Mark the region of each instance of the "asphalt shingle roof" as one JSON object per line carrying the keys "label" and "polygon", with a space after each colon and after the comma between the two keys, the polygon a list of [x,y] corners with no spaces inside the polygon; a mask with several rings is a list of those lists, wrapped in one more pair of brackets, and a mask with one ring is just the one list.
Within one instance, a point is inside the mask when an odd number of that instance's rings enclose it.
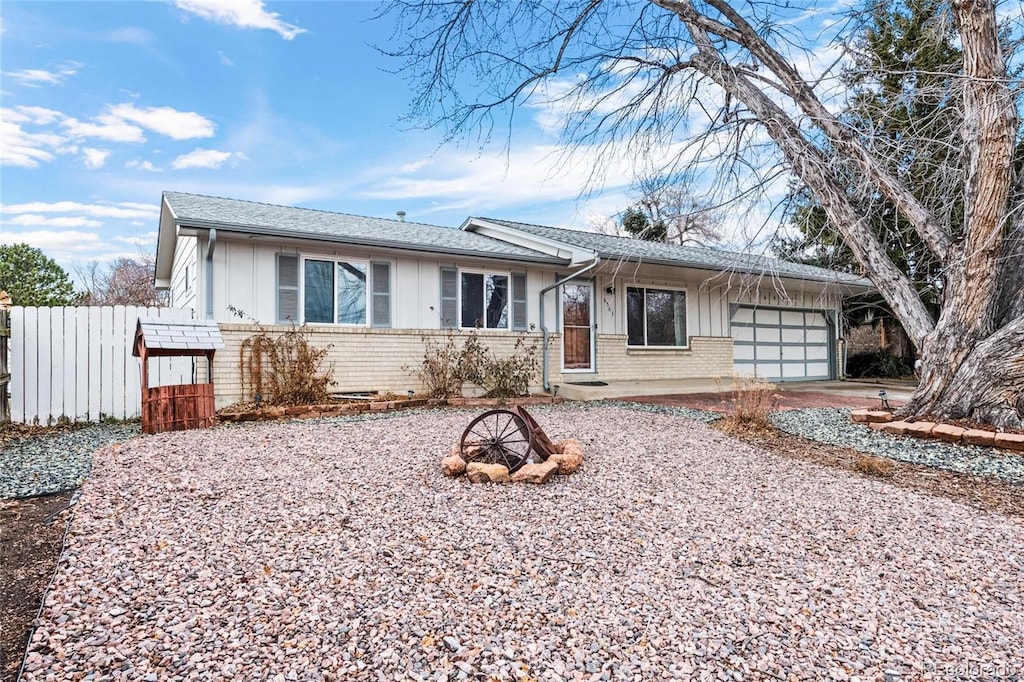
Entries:
{"label": "asphalt shingle roof", "polygon": [[474,219],[520,231],[535,236],[567,244],[592,251],[602,258],[659,263],[719,271],[732,271],[744,273],[760,273],[809,280],[873,287],[870,281],[855,275],[753,254],[747,254],[704,247],[667,244],[631,238],[489,218]]}
{"label": "asphalt shingle roof", "polygon": [[482,235],[452,228],[406,221],[367,217],[333,212],[174,192],[164,192],[163,196],[179,224],[197,227],[208,227],[257,234],[319,239],[370,246],[381,246],[451,254],[547,263],[565,263],[562,259]]}

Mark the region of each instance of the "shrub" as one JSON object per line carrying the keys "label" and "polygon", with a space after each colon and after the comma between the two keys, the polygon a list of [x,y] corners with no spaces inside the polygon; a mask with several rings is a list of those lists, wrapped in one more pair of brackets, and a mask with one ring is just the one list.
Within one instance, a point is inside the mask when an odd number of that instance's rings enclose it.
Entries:
{"label": "shrub", "polygon": [[501,359],[488,350],[479,359],[479,376],[474,382],[485,390],[488,397],[503,399],[521,396],[528,393],[531,380],[535,377],[539,369],[538,348],[536,343],[527,344],[521,335],[516,341],[512,354]]}
{"label": "shrub", "polygon": [[857,454],[854,464],[854,468],[859,472],[869,475],[882,478],[888,478],[894,476],[894,468],[892,462],[886,459],[861,453]]}
{"label": "shrub", "polygon": [[486,347],[475,330],[470,330],[464,337],[460,348],[459,340],[461,333],[449,329],[442,341],[427,337],[422,338],[426,347],[423,361],[415,368],[403,368],[418,378],[429,396],[437,398],[461,397],[464,383],[475,384],[484,390],[487,396],[501,399],[521,396],[528,392],[529,386],[539,367],[537,343],[528,343],[522,335],[516,341],[513,353],[507,357],[499,357]]}
{"label": "shrub", "polygon": [[336,383],[331,378],[333,365],[323,368],[323,361],[330,347],[318,348],[309,343],[306,326],[292,325],[290,329],[276,338],[270,335],[263,326],[237,309],[229,307],[230,312],[247,319],[256,326],[258,333],[243,341],[239,354],[242,394],[263,404],[284,406],[325,403],[329,399],[328,386]]}
{"label": "shrub", "polygon": [[424,386],[427,394],[435,398],[461,397],[463,384],[466,380],[467,365],[465,347],[459,348],[457,334],[449,329],[442,343],[433,338],[423,337],[425,347],[424,358],[420,365],[413,369],[408,366],[402,368],[417,377]]}
{"label": "shrub", "polygon": [[881,350],[852,354],[847,358],[846,367],[846,375],[851,378],[897,378],[909,376],[913,373],[913,366],[905,359],[892,353],[890,350]]}
{"label": "shrub", "polygon": [[768,412],[774,408],[777,402],[776,385],[755,376],[751,377],[734,375],[731,386],[733,412],[732,417],[739,423],[764,427],[769,427]]}

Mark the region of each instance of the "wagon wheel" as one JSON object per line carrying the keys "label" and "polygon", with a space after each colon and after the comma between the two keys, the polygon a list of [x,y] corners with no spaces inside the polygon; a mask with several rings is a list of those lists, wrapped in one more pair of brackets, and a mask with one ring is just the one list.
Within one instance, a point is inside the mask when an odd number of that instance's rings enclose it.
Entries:
{"label": "wagon wheel", "polygon": [[512,474],[525,464],[532,450],[534,438],[532,431],[524,420],[516,413],[506,410],[491,410],[474,419],[465,430],[460,441],[460,450],[463,460],[505,465]]}

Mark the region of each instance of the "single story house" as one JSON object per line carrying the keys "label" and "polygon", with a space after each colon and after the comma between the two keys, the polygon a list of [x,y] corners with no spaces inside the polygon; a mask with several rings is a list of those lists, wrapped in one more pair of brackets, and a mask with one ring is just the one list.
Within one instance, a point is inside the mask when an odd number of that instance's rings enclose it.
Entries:
{"label": "single story house", "polygon": [[[565,382],[727,377],[736,373],[783,381],[838,378],[840,372],[839,313],[843,296],[870,290],[870,282],[856,276],[769,258],[700,247],[682,246],[488,218],[468,217],[461,229],[166,191],[162,198],[155,276],[157,287],[170,289],[170,306],[193,309],[197,317],[218,321],[227,345],[215,370],[218,407],[241,398],[237,362],[228,361],[255,330],[252,319],[274,333],[294,323],[307,325],[314,343],[329,345],[337,391],[419,389],[410,369],[422,363],[425,338],[441,337],[450,329],[475,329],[499,355],[524,334],[546,343],[542,387]],[[248,322],[231,311],[244,311]]]}

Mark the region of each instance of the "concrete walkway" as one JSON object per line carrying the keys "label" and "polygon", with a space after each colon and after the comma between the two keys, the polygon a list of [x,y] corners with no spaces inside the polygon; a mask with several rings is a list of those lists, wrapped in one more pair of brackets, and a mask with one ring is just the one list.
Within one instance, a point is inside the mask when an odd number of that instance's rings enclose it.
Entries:
{"label": "concrete walkway", "polygon": [[[729,393],[731,386],[731,378],[716,379],[689,379],[609,382],[603,386],[574,385],[565,383],[557,384],[557,396],[572,400],[591,400],[612,399],[633,396],[679,395],[722,392]],[[886,390],[888,399],[903,402],[909,401],[916,385],[913,381],[905,381],[886,379],[867,381],[854,380],[840,381],[822,381],[782,382],[777,385],[778,390],[784,392],[809,392],[829,393],[849,398],[861,398],[879,401],[879,390]]]}

